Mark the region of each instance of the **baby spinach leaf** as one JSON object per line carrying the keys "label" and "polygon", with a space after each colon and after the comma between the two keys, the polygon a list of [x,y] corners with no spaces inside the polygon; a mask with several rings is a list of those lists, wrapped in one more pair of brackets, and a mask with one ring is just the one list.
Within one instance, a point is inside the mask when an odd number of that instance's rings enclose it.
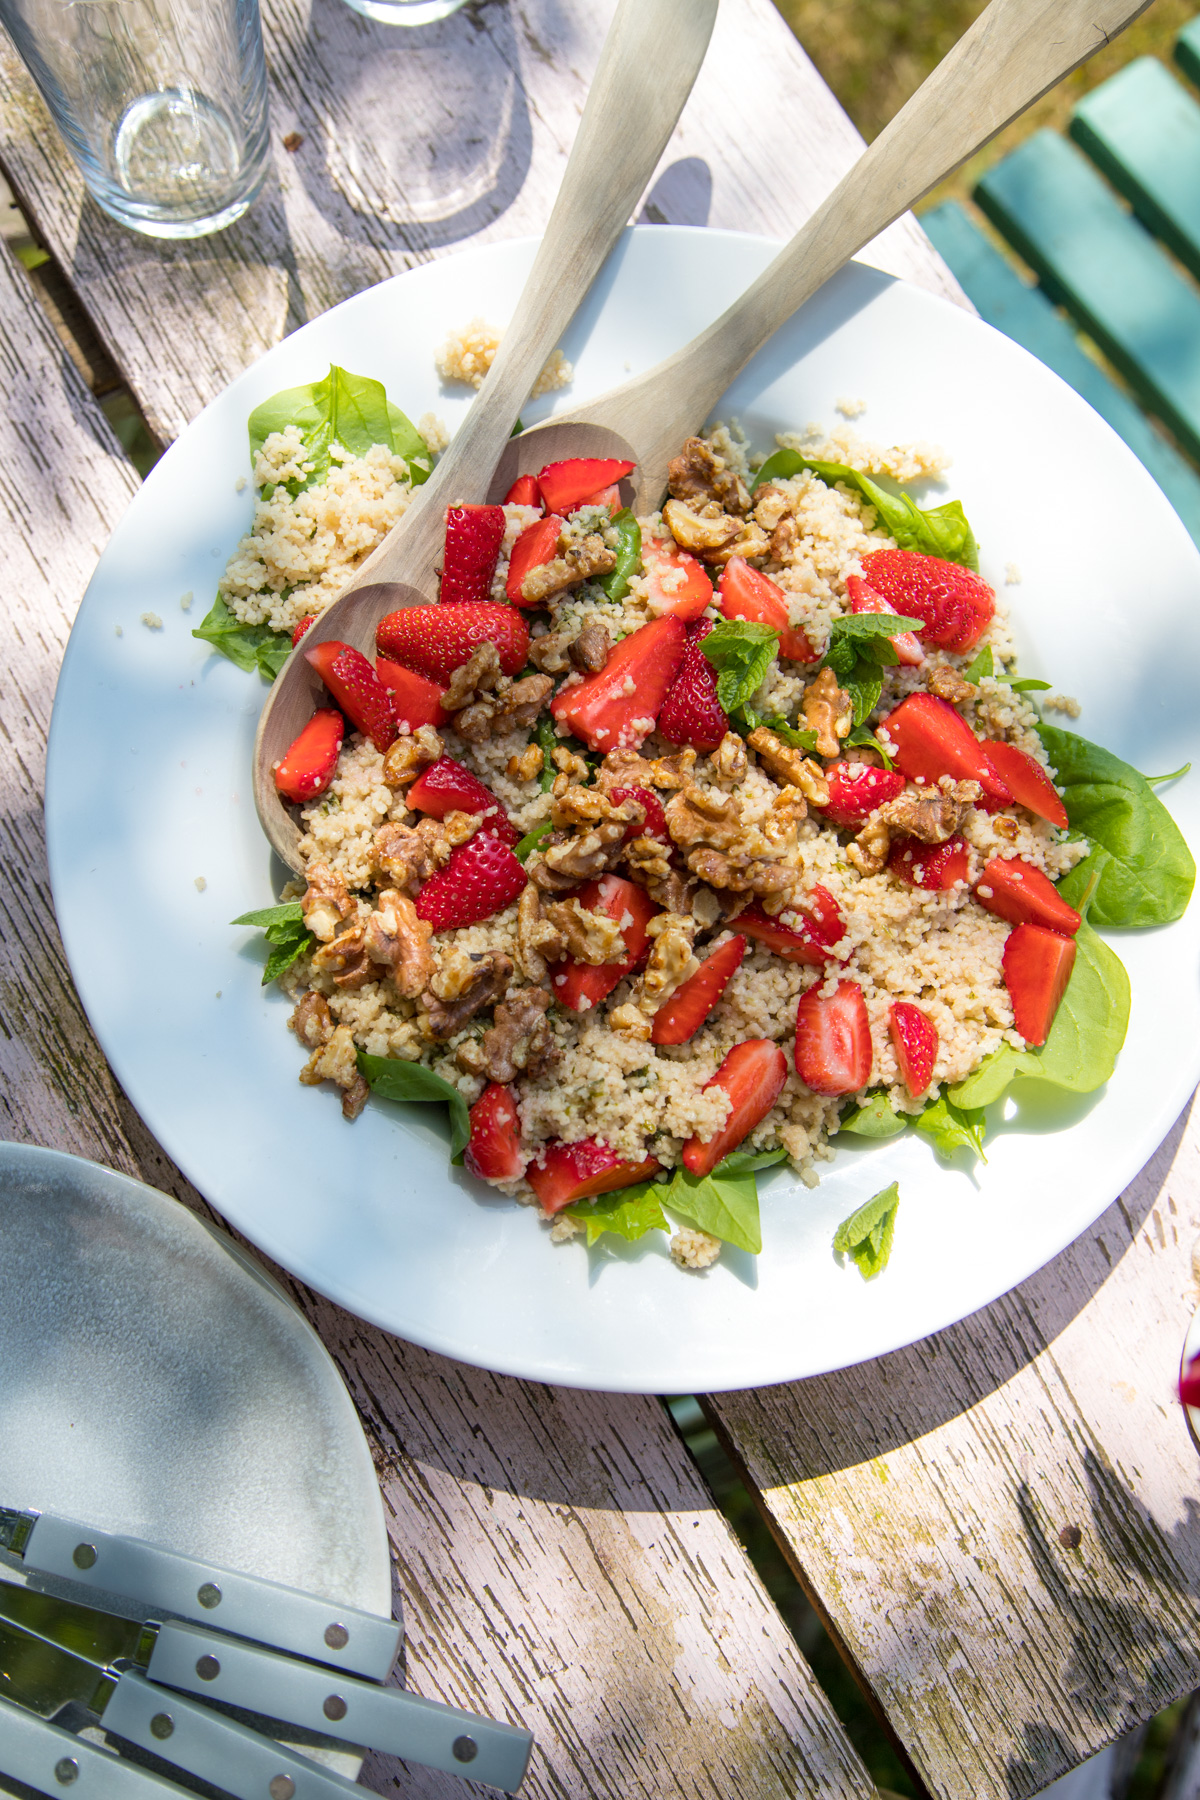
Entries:
{"label": "baby spinach leaf", "polygon": [[611,601],[623,600],[629,591],[630,578],[637,570],[641,561],[641,530],[635,515],[626,507],[617,512],[612,522],[617,530],[616,564],[609,574],[601,578],[598,584]]}
{"label": "baby spinach leaf", "polygon": [[637,1241],[652,1229],[670,1230],[661,1202],[667,1188],[657,1183],[639,1183],[632,1187],[601,1196],[593,1201],[582,1201],[565,1209],[567,1216],[582,1222],[586,1229],[586,1241],[589,1248],[607,1231],[629,1241]]}
{"label": "baby spinach leaf", "polygon": [[315,944],[316,939],[305,927],[300,901],[292,901],[249,912],[231,921],[235,925],[247,925],[262,929],[272,948],[264,968],[262,986],[275,980]]}
{"label": "baby spinach leaf", "polygon": [[388,401],[383,384],[332,365],[327,376],[314,383],[279,392],[252,411],[248,422],[252,461],[270,435],[294,425],[300,429],[304,442],[304,458],[314,466],[303,484],[297,484],[295,492],[323,481],[330,470],[330,444],[337,442],[356,455],[364,455],[374,444],[383,444],[406,460],[414,487],[428,479],[433,459],[427,443],[401,410]]}
{"label": "baby spinach leaf", "polygon": [[833,1239],[833,1247],[836,1253],[851,1256],[864,1279],[870,1279],[882,1272],[890,1257],[899,1202],[898,1182],[893,1182],[858,1209],[838,1226]]}
{"label": "baby spinach leaf", "polygon": [[909,1116],[900,1114],[895,1111],[886,1093],[880,1092],[868,1096],[866,1100],[843,1116],[838,1125],[838,1133],[846,1132],[874,1139],[888,1138],[903,1132],[910,1121]]}
{"label": "baby spinach leaf", "polygon": [[449,1105],[451,1132],[451,1163],[460,1165],[470,1136],[469,1111],[465,1098],[458,1089],[421,1064],[394,1058],[372,1056],[359,1050],[357,1057],[358,1068],[374,1092],[383,1098],[400,1103],[440,1102]]}
{"label": "baby spinach leaf", "polygon": [[247,625],[238,620],[219,594],[217,599],[200,626],[192,631],[193,637],[207,642],[245,672],[258,671],[269,680],[273,680],[287,659],[292,647],[289,634],[275,632],[265,625]]}
{"label": "baby spinach leaf", "polygon": [[1194,858],[1174,821],[1145,778],[1111,752],[1063,729],[1043,725],[1039,731],[1056,774],[1072,829],[1092,846],[1088,873],[1100,873],[1090,915],[1093,924],[1114,927],[1142,927],[1167,923],[1182,916],[1192,893],[1196,872]]}
{"label": "baby spinach leaf", "polygon": [[677,1171],[663,1200],[668,1210],[713,1236],[756,1255],[762,1249],[757,1186],[752,1168],[722,1174],[719,1166],[707,1177],[697,1177],[682,1168]]}
{"label": "baby spinach leaf", "polygon": [[985,1123],[982,1109],[963,1109],[943,1093],[927,1105],[915,1121],[916,1129],[931,1139],[939,1153],[947,1158],[964,1147],[986,1163],[983,1147]]}
{"label": "baby spinach leaf", "polygon": [[869,728],[861,724],[855,726],[844,741],[847,746],[867,747],[875,750],[880,756],[887,771],[893,769],[893,759],[882,743]]}
{"label": "baby spinach leaf", "polygon": [[1190,772],[1192,765],[1190,761],[1174,771],[1161,775],[1143,777],[1154,788],[1164,783],[1173,781],[1181,778]]}
{"label": "baby spinach leaf", "polygon": [[513,853],[523,865],[529,856],[554,828],[551,820],[547,819],[539,823],[523,836],[513,848]]}
{"label": "baby spinach leaf", "polygon": [[732,713],[749,701],[765,679],[777,654],[780,639],[777,631],[760,623],[740,620],[721,620],[700,643],[702,653],[718,672],[717,683],[718,702],[726,713]]}
{"label": "baby spinach leaf", "polygon": [[1048,691],[1052,684],[1046,681],[1032,678],[1022,678],[1009,681],[1007,684],[1013,693],[1019,693],[1037,691]]}
{"label": "baby spinach leaf", "polygon": [[718,1164],[713,1172],[717,1176],[734,1175],[780,1164],[787,1159],[787,1151],[781,1147],[769,1150],[757,1151],[736,1150],[730,1153]]}
{"label": "baby spinach leaf", "polygon": [[876,511],[878,521],[899,547],[928,554],[978,570],[978,548],[960,502],[953,501],[933,510],[921,510],[905,492],[893,493],[868,476],[845,465],[816,461],[790,449],[781,449],[768,458],[754,478],[753,488],[773,478],[788,478],[807,468],[829,485],[841,482],[856,489]]}

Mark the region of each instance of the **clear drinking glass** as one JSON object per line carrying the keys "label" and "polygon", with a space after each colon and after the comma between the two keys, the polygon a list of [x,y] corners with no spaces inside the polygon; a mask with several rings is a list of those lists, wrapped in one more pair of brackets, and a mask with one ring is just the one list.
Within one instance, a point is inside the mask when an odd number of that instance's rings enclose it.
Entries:
{"label": "clear drinking glass", "polygon": [[418,26],[434,22],[451,14],[464,4],[464,0],[346,0],[346,4],[362,15],[376,22],[406,26]]}
{"label": "clear drinking glass", "polygon": [[96,201],[112,217],[141,233],[163,238],[194,238],[225,227],[247,210],[263,183],[269,159],[267,91],[258,0],[0,0],[0,20],[12,35]]}

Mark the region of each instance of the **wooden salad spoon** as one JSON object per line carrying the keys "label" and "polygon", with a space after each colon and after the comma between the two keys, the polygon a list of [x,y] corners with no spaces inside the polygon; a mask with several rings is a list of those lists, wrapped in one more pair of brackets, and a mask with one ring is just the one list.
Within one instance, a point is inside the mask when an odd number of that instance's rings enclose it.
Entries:
{"label": "wooden salad spoon", "polygon": [[[515,311],[482,387],[448,448],[397,524],[356,572],[354,584],[310,626],[303,648],[331,639],[349,643],[373,658],[376,625],[390,611],[435,600],[447,506],[478,501],[492,483],[498,459],[540,372],[627,224],[669,140],[701,66],[715,19],[718,0],[621,0],[607,36],[550,220]],[[301,870],[299,829],[279,797],[271,771],[318,705],[321,680],[299,651],[292,654],[274,683],[259,721],[254,754],[254,793],[260,821],[273,848],[293,870]]]}

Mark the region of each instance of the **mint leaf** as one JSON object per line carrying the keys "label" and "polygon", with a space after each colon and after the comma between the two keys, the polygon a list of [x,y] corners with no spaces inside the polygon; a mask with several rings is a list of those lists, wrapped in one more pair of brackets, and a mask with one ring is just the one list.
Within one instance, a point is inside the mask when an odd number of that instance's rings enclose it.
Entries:
{"label": "mint leaf", "polygon": [[269,680],[273,680],[287,659],[292,647],[289,634],[275,632],[265,625],[249,625],[241,623],[230,610],[224,599],[219,595],[200,626],[191,632],[193,637],[207,642],[245,672],[251,673],[256,670]]}
{"label": "mint leaf", "polygon": [[314,466],[303,484],[295,484],[294,493],[325,480],[330,466],[330,446],[336,441],[357,456],[365,454],[374,444],[383,444],[406,460],[412,485],[423,484],[431,471],[433,458],[428,445],[403,412],[389,401],[381,383],[331,365],[327,376],[314,383],[279,392],[255,408],[248,421],[252,461],[270,434],[298,425],[304,441],[304,458]]}
{"label": "mint leaf", "polygon": [[768,728],[784,743],[790,747],[802,749],[808,754],[816,750],[816,731],[794,727],[782,715],[760,715],[747,705],[743,705],[729,722],[745,736],[760,726]]}
{"label": "mint leaf", "polygon": [[890,651],[890,639],[905,632],[924,628],[925,620],[898,614],[864,612],[844,615],[833,621],[831,632],[831,645],[836,642],[882,639]]}
{"label": "mint leaf", "polygon": [[765,679],[777,654],[780,639],[777,631],[760,623],[738,619],[719,621],[700,643],[702,653],[718,672],[717,689],[718,702],[728,715],[750,700]]}
{"label": "mint leaf", "polygon": [[989,645],[985,645],[964,671],[964,679],[973,683],[977,683],[986,677],[993,677],[995,672],[993,652]]}
{"label": "mint leaf", "polygon": [[841,684],[851,699],[853,724],[856,729],[864,726],[867,719],[879,704],[882,690],[882,675],[876,665],[863,660],[858,663],[855,673],[843,678]]}
{"label": "mint leaf", "polygon": [[697,1177],[680,1167],[662,1201],[668,1210],[713,1236],[754,1254],[760,1253],[762,1247],[757,1186],[752,1169],[739,1169],[723,1175],[719,1166],[709,1176]]}
{"label": "mint leaf", "polygon": [[852,1109],[839,1120],[838,1133],[846,1132],[874,1139],[888,1138],[904,1131],[910,1121],[909,1116],[900,1114],[895,1111],[886,1093],[880,1092],[871,1095],[860,1105]]}
{"label": "mint leaf", "polygon": [[297,900],[278,904],[270,907],[255,910],[242,915],[231,922],[235,925],[252,925],[268,931],[271,927],[287,923],[302,922],[303,914],[301,902]]}
{"label": "mint leaf", "polygon": [[852,1257],[864,1279],[871,1279],[883,1271],[890,1257],[899,1202],[898,1182],[893,1182],[846,1219],[836,1230],[833,1241],[834,1251]]}
{"label": "mint leaf", "polygon": [[893,767],[893,760],[891,755],[872,731],[864,725],[860,724],[854,727],[849,735],[844,741],[847,747],[852,746],[872,748],[880,755],[884,768],[890,771]]}
{"label": "mint leaf", "polygon": [[960,502],[953,501],[933,510],[921,510],[904,492],[894,493],[864,474],[845,465],[816,461],[789,449],[781,449],[766,460],[753,480],[752,491],[765,481],[778,477],[789,478],[807,468],[830,486],[840,482],[856,489],[877,512],[877,520],[899,547],[928,554],[978,570],[978,548]]}
{"label": "mint leaf", "polygon": [[652,1229],[669,1230],[668,1222],[662,1210],[662,1199],[667,1190],[662,1184],[646,1182],[602,1196],[593,1201],[582,1201],[564,1209],[567,1215],[583,1223],[586,1229],[586,1239],[589,1249],[604,1232],[610,1232],[628,1241],[637,1241]]}
{"label": "mint leaf", "polygon": [[1049,690],[1052,684],[1046,681],[1030,678],[1025,678],[1009,681],[1007,684],[1014,693],[1044,690]]}
{"label": "mint leaf", "polygon": [[939,1094],[914,1121],[916,1129],[931,1139],[939,1153],[948,1158],[964,1147],[986,1163],[983,1147],[985,1128],[984,1114],[981,1108],[967,1109],[958,1106],[946,1094]]}
{"label": "mint leaf", "polygon": [[357,1057],[358,1068],[374,1092],[383,1098],[399,1103],[446,1103],[450,1110],[451,1142],[451,1163],[460,1165],[470,1136],[469,1111],[465,1098],[458,1089],[421,1064],[394,1058],[372,1056],[359,1050]]}
{"label": "mint leaf", "polygon": [[261,985],[266,985],[275,980],[317,941],[305,926],[300,901],[293,901],[249,912],[231,921],[235,925],[249,925],[263,930],[272,949],[265,965]]}

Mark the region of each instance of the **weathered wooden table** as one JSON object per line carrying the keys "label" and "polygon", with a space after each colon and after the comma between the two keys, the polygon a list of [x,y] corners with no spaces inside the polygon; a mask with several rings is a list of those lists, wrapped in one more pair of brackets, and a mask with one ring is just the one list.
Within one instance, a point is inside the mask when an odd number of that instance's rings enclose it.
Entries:
{"label": "weathered wooden table", "polygon": [[[710,1398],[706,1406],[801,1580],[930,1793],[960,1799],[1028,1795],[1200,1680],[1200,1467],[1171,1390],[1196,1293],[1191,1257],[1200,1222],[1197,1133],[1182,1118],[1149,1166],[1092,1231],[1021,1288],[953,1329],[881,1361],[803,1384]],[[404,1345],[292,1285],[344,1374],[375,1452],[408,1625],[405,1678],[415,1691],[524,1721],[538,1737],[529,1796],[867,1797],[872,1781],[656,1399],[582,1394],[484,1374]],[[221,237],[169,248],[129,237],[92,207],[12,50],[0,49],[0,158],[13,187],[163,442],[231,378],[296,324],[382,277],[460,245],[540,229],[561,171],[613,0],[472,0],[450,21],[415,33],[370,25],[335,0],[265,0],[276,160],[270,187],[244,222]],[[76,1001],[56,935],[45,866],[39,793],[57,668],[76,603],[137,479],[19,267],[0,263],[0,347],[6,403],[0,433],[8,648],[0,663],[0,1098],[7,1135],[91,1156],[204,1208],[117,1088]],[[726,0],[706,68],[644,207],[643,218],[790,234],[856,154],[857,135],[766,0]],[[927,286],[960,296],[911,220],[881,239],[877,260]],[[363,1777],[373,1789],[433,1797],[464,1791],[453,1779],[374,1759]]]}

